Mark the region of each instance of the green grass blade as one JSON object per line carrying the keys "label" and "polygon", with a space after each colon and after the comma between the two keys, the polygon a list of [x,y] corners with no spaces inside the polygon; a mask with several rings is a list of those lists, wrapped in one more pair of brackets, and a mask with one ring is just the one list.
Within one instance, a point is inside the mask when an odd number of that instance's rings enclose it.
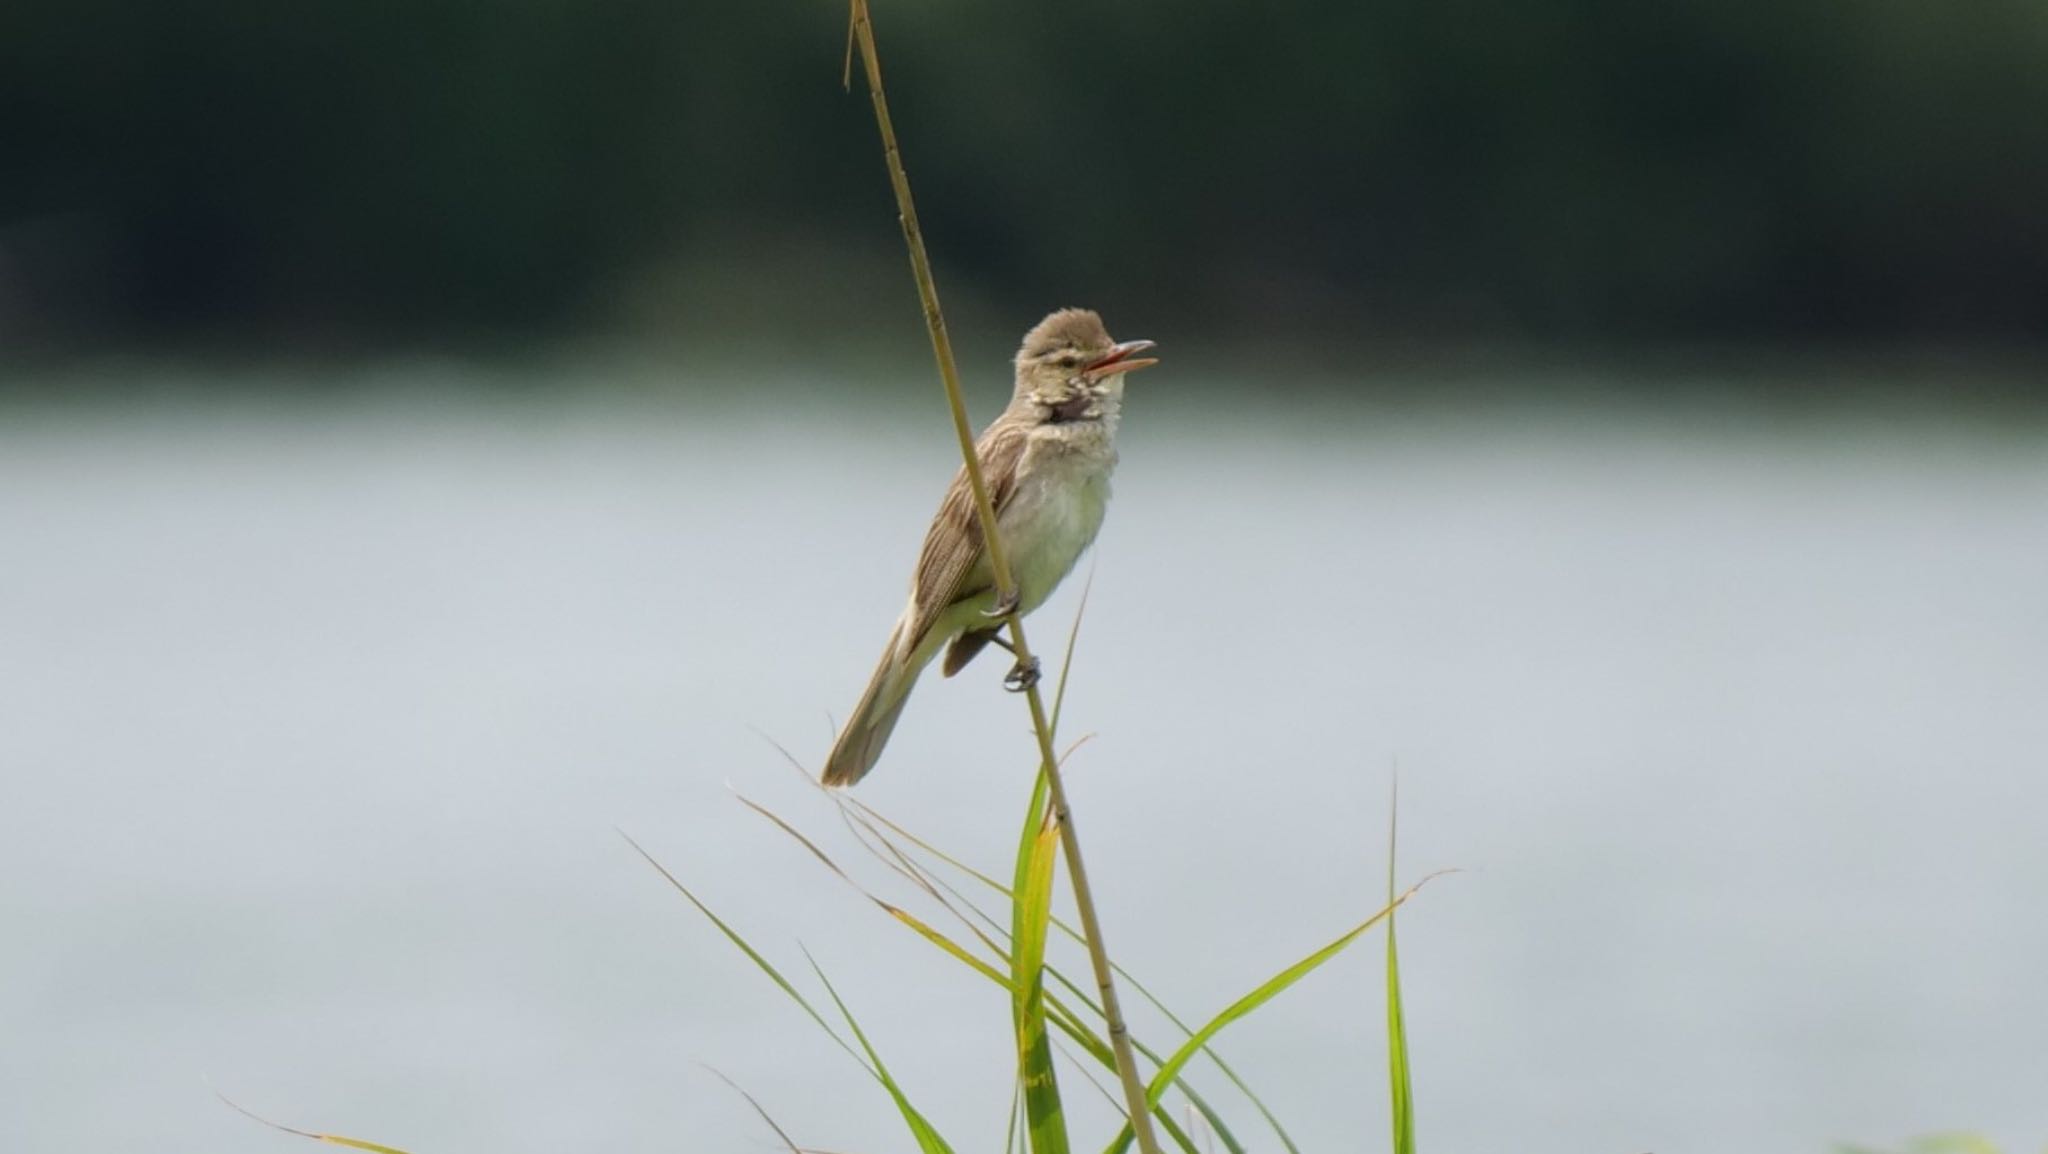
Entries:
{"label": "green grass blade", "polygon": [[[1274,1114],[1212,1046],[1204,1045],[1201,1050],[1264,1118],[1289,1154],[1299,1154],[1299,1150]],[[1246,1154],[1246,1150],[1216,1112],[1183,1080],[1179,1080],[1180,1089],[1209,1123],[1230,1154]],[[1144,985],[1118,965],[1115,972],[1184,1035],[1192,1036],[1193,1030]],[[1162,1064],[1158,1054],[1134,1038],[1133,1043],[1154,1065]]]}
{"label": "green grass blade", "polygon": [[370,1152],[370,1154],[408,1154],[398,1148],[343,1136],[302,1130],[277,1123],[258,1115],[216,1091],[216,1097],[228,1107],[269,1128],[288,1134],[328,1144]]}
{"label": "green grass blade", "polygon": [[861,1061],[858,1055],[807,999],[775,967],[735,930],[715,913],[632,838],[620,831],[620,836],[738,948],[846,1052]]}
{"label": "green grass blade", "polygon": [[[1107,1071],[1116,1072],[1115,1056],[1107,1041],[1087,1026],[1063,1001],[1047,993],[1048,1019],[1072,1042]],[[1157,1105],[1152,1111],[1154,1119],[1186,1154],[1200,1153],[1166,1108]],[[1177,1081],[1177,1085],[1206,1117],[1216,1118],[1215,1113],[1189,1084]],[[1078,1000],[1087,1005],[1087,999],[1055,969],[1048,967],[1047,972],[1073,993]],[[1133,1047],[1156,1064],[1158,1055],[1133,1037]],[[1120,1099],[1111,1096],[1111,1101],[1120,1115],[1128,1116]],[[1083,1074],[1103,1092],[1108,1091],[1081,1067]]]}
{"label": "green grass blade", "polygon": [[1415,1154],[1416,1147],[1410,1064],[1405,1032],[1405,1021],[1400,986],[1396,938],[1395,901],[1396,839],[1398,803],[1398,783],[1396,779],[1390,800],[1387,889],[1385,992],[1388,1034],[1392,1138],[1394,1154]]}
{"label": "green grass blade", "polygon": [[1173,1118],[1171,1110],[1156,1105],[1152,1109],[1152,1118],[1185,1154],[1201,1154],[1200,1150],[1186,1130]]}
{"label": "green grass blade", "polygon": [[[884,844],[881,849],[869,845],[870,853],[888,853],[891,866],[907,876],[971,931],[985,948],[1008,965],[1011,959],[1002,946],[952,903],[956,901],[1000,934],[1005,932],[999,924],[955,888],[927,874],[863,816],[850,824]],[[1012,976],[979,959],[944,933],[852,884],[879,907],[935,945],[1015,996]],[[1107,1069],[1115,1070],[1113,1050],[1062,1000],[1047,990],[1045,1000],[1046,1020]],[[1231,1154],[1243,1154],[1243,1149],[1213,1108],[1184,1080],[1176,1084],[1223,1138]],[[1045,965],[1042,971],[1074,996],[1075,1000],[1099,1016],[1099,1011],[1083,991],[1055,967]],[[1153,1113],[1170,1135],[1179,1127],[1162,1106]],[[1135,1037],[1133,1046],[1156,1064],[1159,1056]],[[808,841],[805,845],[840,876],[846,876]],[[1196,1154],[1190,1143],[1179,1143],[1188,1154]],[[1022,1078],[1012,1099],[1022,1095]],[[1018,1125],[1014,1117],[1005,1135]],[[1009,893],[994,882],[989,883],[1000,892]]]}
{"label": "green grass blade", "polygon": [[1022,1086],[1020,1082],[1013,1082],[1010,1110],[1005,1132],[1005,1154],[1015,1154],[1021,1142],[1029,1140],[1021,1133]]}
{"label": "green grass blade", "polygon": [[1068,1047],[1060,1046],[1060,1051],[1069,1061],[1072,1066],[1111,1109],[1122,1115],[1125,1108],[1115,1092],[1104,1082],[1090,1071],[1085,1063],[1081,1062]]}
{"label": "green grass blade", "polygon": [[[908,911],[870,892],[843,869],[815,843],[778,815],[742,795],[736,795],[741,803],[768,820],[799,844],[836,876],[889,915],[965,965],[1002,985],[1008,986],[1009,978],[951,938]],[[937,898],[936,892],[905,867],[898,867],[899,872],[903,872],[928,893]]]}
{"label": "green grass blade", "polygon": [[[941,950],[1014,995],[1013,979],[913,914],[868,892],[814,843],[774,813],[742,796],[738,800],[793,838],[820,863],[892,917]],[[880,1059],[822,972],[818,975],[869,1058],[864,1067],[887,1090],[926,1150],[946,1148],[943,1142],[915,1110],[883,1066]],[[853,1052],[782,974],[629,837],[627,841],[728,937],[849,1052]],[[1063,1120],[1057,1117],[1059,1145],[1051,1148],[1063,1153],[1066,1149]],[[1049,875],[1043,879],[1044,903],[1049,909],[1051,879]],[[1039,1034],[1043,1042],[1042,983],[1039,1001]],[[1041,922],[1039,946],[1041,959],[1045,933]],[[1044,855],[1047,870],[1056,859],[1049,853]],[[924,1146],[927,1137],[938,1142],[938,1147]],[[1056,846],[1056,827],[1047,827]],[[1051,1101],[1056,1110],[1058,1101],[1055,1087]]]}
{"label": "green grass blade", "polygon": [[[1386,917],[1395,907],[1404,902],[1431,879],[1425,878],[1384,908],[1336,939],[1276,974],[1220,1012],[1201,1027],[1169,1057],[1155,1074],[1147,1089],[1148,1104],[1156,1106],[1182,1069],[1210,1038],[1227,1026],[1252,1012],[1321,966]],[[1120,1154],[1127,1149],[1133,1137],[1127,1125],[1107,1149],[1113,1154]]]}
{"label": "green grass blade", "polygon": [[893,1077],[852,1014],[815,960],[805,951],[807,960],[867,1056],[869,1065],[896,1105],[923,1154],[952,1154],[951,1148],[911,1102]]}
{"label": "green grass blade", "polygon": [[1025,822],[1020,833],[1019,844],[1014,864],[1012,887],[1006,892],[1014,904],[1026,887],[1034,853],[1048,824],[1047,805],[1050,790],[1042,766],[1037,775]]}
{"label": "green grass blade", "polygon": [[802,1149],[779,1124],[758,1099],[725,1074],[713,1067],[707,1065],[702,1067],[725,1083],[728,1087],[741,1096],[772,1131],[791,1154],[802,1154]]}
{"label": "green grass blade", "polygon": [[[927,874],[890,838],[892,834],[1011,902],[1016,894],[1000,882],[899,825],[857,800],[835,793],[850,826],[885,845],[893,858],[892,868],[917,874],[913,881],[964,922],[995,954],[1006,952],[948,902],[946,894],[995,931],[1001,932],[999,923],[959,889],[933,874]],[[1301,1154],[1276,1115],[1214,1048],[1204,1045],[1203,1052],[1260,1113],[1288,1154]],[[1114,1057],[1108,1046],[1055,998],[1052,1004],[1054,1024],[1105,1066],[1114,1069]],[[1246,1148],[1207,1101],[1187,1082],[1177,1080],[1180,1089],[1209,1122],[1229,1154],[1246,1154]],[[1194,1031],[1142,983],[1119,965],[1113,969],[1186,1036]],[[1091,997],[1057,968],[1048,966],[1046,971],[1083,1006],[1101,1016]],[[1050,924],[1076,943],[1081,941],[1080,934],[1061,918],[1053,917]],[[1133,1046],[1156,1065],[1160,1055],[1133,1036]]]}
{"label": "green grass blade", "polygon": [[[771,812],[741,796],[740,800],[790,835],[839,878],[885,913],[958,961],[1012,994],[1012,980],[1010,974],[980,957],[959,942],[907,910],[881,898],[864,887],[807,838]],[[927,876],[920,867],[874,827],[857,817],[847,823],[867,851],[880,857],[890,868],[908,880],[964,924],[1005,969],[1011,964],[1008,951],[948,902],[947,895],[963,901],[957,891]],[[994,922],[976,908],[975,913],[994,926]],[[868,837],[882,844],[868,844]]]}
{"label": "green grass blade", "polygon": [[[1153,1116],[1163,1130],[1185,1154],[1202,1154],[1187,1131],[1174,1119],[1170,1111],[1163,1108],[1154,1108]],[[1127,1118],[1126,1109],[1120,1097],[1112,1091],[1107,1084],[1087,1073],[1085,1067],[1077,1066],[1082,1071],[1085,1078],[1119,1115]],[[1105,1066],[1114,1072],[1114,1059],[1112,1055]]]}
{"label": "green grass blade", "polygon": [[1388,925],[1386,968],[1386,995],[1389,1055],[1389,1072],[1393,1149],[1396,1154],[1415,1154],[1416,1143],[1410,1067],[1399,978],[1398,961],[1393,922],[1390,917]]}
{"label": "green grass blade", "polygon": [[1039,830],[1023,849],[1016,867],[1020,882],[1012,909],[1011,987],[1013,1004],[1013,1022],[1018,1050],[1018,1074],[1023,1086],[1032,1154],[1067,1154],[1069,1147],[1050,1040],[1047,1033],[1044,982],[1044,958],[1060,832],[1040,802]]}
{"label": "green grass blade", "polygon": [[877,904],[881,906],[895,918],[931,943],[970,968],[1006,988],[1010,988],[1011,980],[989,963],[974,955],[949,937],[901,908],[892,906],[878,900]]}
{"label": "green grass blade", "polygon": [[[1114,1055],[1107,1043],[1094,1034],[1062,1000],[1048,993],[1048,1001],[1054,1012],[1053,1021],[1072,1039],[1107,1069],[1115,1071]],[[1231,1154],[1245,1154],[1245,1150],[1220,1116],[1187,1080],[1176,1077],[1175,1085],[1210,1124]],[[1047,972],[1082,1005],[1099,1015],[1099,1010],[1083,990],[1056,968],[1048,967]],[[1131,1039],[1133,1048],[1156,1066],[1161,1060],[1158,1053],[1134,1035]],[[1170,1134],[1178,1127],[1169,1111],[1159,1105],[1152,1114]]]}
{"label": "green grass blade", "polygon": [[[1151,1110],[1152,1116],[1162,1132],[1185,1154],[1202,1154],[1202,1152],[1183,1126],[1174,1118],[1171,1110],[1159,1105]],[[1120,1107],[1119,1114],[1126,1117],[1125,1129],[1128,1129],[1127,1115]]]}
{"label": "green grass blade", "polygon": [[1064,699],[1068,684],[1078,637],[1090,594],[1096,566],[1096,561],[1092,558],[1070,630],[1060,672],[1055,691],[1048,728],[1050,733],[1057,733]]}
{"label": "green grass blade", "polygon": [[1962,1132],[1946,1132],[1922,1136],[1909,1142],[1907,1148],[1909,1154],[2000,1154],[1998,1146],[1987,1138],[1974,1133]]}

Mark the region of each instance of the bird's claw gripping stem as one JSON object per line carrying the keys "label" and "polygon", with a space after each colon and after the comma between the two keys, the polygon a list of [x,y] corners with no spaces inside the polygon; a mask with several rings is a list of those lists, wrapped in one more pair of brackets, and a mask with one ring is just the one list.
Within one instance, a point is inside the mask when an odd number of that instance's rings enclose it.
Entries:
{"label": "bird's claw gripping stem", "polygon": [[992,607],[984,612],[984,616],[991,619],[1002,619],[1010,617],[1018,607],[1021,595],[1019,588],[1014,587],[1000,595]]}
{"label": "bird's claw gripping stem", "polygon": [[1039,682],[1041,675],[1040,662],[1035,655],[1028,662],[1018,661],[1004,678],[1004,687],[1011,692],[1023,692],[1029,690]]}

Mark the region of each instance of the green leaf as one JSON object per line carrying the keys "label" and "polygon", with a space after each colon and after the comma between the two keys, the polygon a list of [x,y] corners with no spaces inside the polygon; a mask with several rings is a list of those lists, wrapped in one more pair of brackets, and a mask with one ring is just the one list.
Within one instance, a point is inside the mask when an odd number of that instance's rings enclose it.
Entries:
{"label": "green leaf", "polygon": [[1068,685],[1079,633],[1091,591],[1097,561],[1091,558],[1089,571],[1084,582],[1074,618],[1071,624],[1059,677],[1057,682],[1048,729],[1049,733],[1056,734]]}
{"label": "green leaf", "polygon": [[1405,1023],[1400,986],[1394,916],[1398,783],[1396,779],[1390,800],[1387,890],[1386,1002],[1389,1054],[1389,1072],[1393,1149],[1396,1154],[1415,1154],[1416,1147],[1410,1066],[1405,1034]]}
{"label": "green leaf", "polygon": [[950,1147],[910,1101],[888,1071],[879,1054],[873,1047],[859,1025],[822,970],[806,950],[806,958],[867,1056],[875,1075],[894,1101],[923,1154],[953,1154]]}
{"label": "green leaf", "polygon": [[[1053,1010],[1052,1019],[1057,1026],[1111,1073],[1116,1073],[1115,1057],[1111,1047],[1084,1024],[1074,1012],[1055,996],[1048,994],[1048,1001]],[[1189,1082],[1176,1077],[1175,1085],[1209,1124],[1231,1154],[1246,1154],[1222,1118]],[[1153,1116],[1183,1149],[1195,1154],[1193,1143],[1180,1129],[1171,1111],[1161,1105],[1152,1109]],[[1047,966],[1047,972],[1080,1003],[1100,1017],[1100,1010],[1084,992],[1055,968]],[[1134,1049],[1156,1065],[1160,1064],[1159,1054],[1133,1035],[1130,1040]],[[1115,1101],[1121,1114],[1126,1109],[1120,1100]]]}
{"label": "green leaf", "polygon": [[1060,832],[1042,797],[1044,773],[1033,795],[1034,832],[1021,843],[1016,869],[1018,884],[1012,907],[1011,985],[1014,1027],[1018,1050],[1018,1074],[1023,1086],[1030,1144],[1033,1154],[1067,1154],[1069,1148],[1053,1053],[1046,1027],[1044,960]]}
{"label": "green leaf", "polygon": [[217,1097],[228,1107],[265,1126],[281,1132],[328,1144],[366,1151],[372,1154],[408,1154],[398,1148],[353,1138],[298,1129],[277,1123],[262,1117],[217,1093]]}
{"label": "green leaf", "polygon": [[771,963],[645,850],[621,830],[619,835],[672,886],[709,920],[819,1026],[844,1050],[859,1062],[860,1058],[822,1016]]}
{"label": "green leaf", "polygon": [[[1284,1148],[1292,1154],[1300,1154],[1298,1149],[1273,1113],[1232,1068],[1212,1047],[1204,1045],[1202,1049],[1212,1062],[1258,1111],[1272,1128]],[[1245,1148],[1216,1111],[1182,1078],[1177,1078],[1178,1087],[1207,1121],[1229,1154],[1246,1154]],[[1120,967],[1115,972],[1184,1034],[1192,1035],[1192,1030],[1144,986]],[[1133,1036],[1133,1046],[1156,1065],[1161,1064],[1160,1056]]]}
{"label": "green leaf", "polygon": [[[1156,1072],[1147,1089],[1147,1103],[1156,1106],[1181,1070],[1209,1039],[1225,1027],[1249,1014],[1339,953],[1420,889],[1431,878],[1425,878],[1384,908],[1333,941],[1284,969],[1226,1008],[1197,1030]],[[1107,1149],[1113,1154],[1122,1154],[1133,1139],[1128,1124]]]}
{"label": "green leaf", "polygon": [[835,875],[892,917],[969,967],[1006,986],[1009,980],[988,963],[908,911],[875,895],[855,880],[815,843],[774,812],[742,795],[735,795],[742,804],[768,820],[801,845],[815,858]]}
{"label": "green leaf", "polygon": [[[891,841],[891,834],[1012,903],[1015,891],[864,804],[839,792],[832,794],[854,829],[863,830],[885,846],[898,863],[909,863],[909,855]],[[1236,1071],[1212,1047],[1204,1046],[1202,1051],[1258,1111],[1288,1154],[1301,1154],[1276,1115]],[[1057,998],[1051,1002],[1054,1024],[1105,1066],[1114,1070],[1114,1056],[1107,1043],[1092,1034]],[[915,882],[962,920],[966,919],[936,892],[940,888],[992,928],[999,924],[955,887],[911,864],[907,868],[919,871]],[[1247,1154],[1244,1147],[1220,1116],[1192,1086],[1182,1079],[1177,1085],[1209,1122],[1229,1154]],[[1112,963],[1113,970],[1186,1036],[1194,1030],[1123,966]],[[1100,1011],[1091,998],[1056,967],[1047,966],[1047,972],[1082,1005],[1100,1017]],[[1085,943],[1080,933],[1063,919],[1053,917],[1050,924],[1075,943]],[[1134,1036],[1133,1047],[1156,1065],[1161,1061],[1158,1054]],[[976,934],[996,952],[1003,951],[977,930]],[[1169,1119],[1163,1107],[1154,1117]]]}
{"label": "green leaf", "polygon": [[[836,792],[831,795],[851,829],[865,847],[965,924],[989,951],[1007,962],[1010,953],[968,917],[970,913],[997,934],[1006,933],[1001,924],[954,886],[927,872],[895,838],[964,874],[1011,903],[1014,914],[1017,892],[951,855],[858,800]],[[1115,1071],[1114,1051],[1060,997],[1048,991],[1046,995],[1047,1020],[1106,1069]],[[1013,978],[1001,974],[935,930],[862,889],[862,894],[941,948],[1015,995]],[[1247,1154],[1223,1118],[1183,1076],[1174,1083],[1211,1126],[1229,1154]],[[1299,1153],[1277,1118],[1226,1062],[1207,1045],[1202,1049],[1268,1121],[1290,1154]],[[1101,1012],[1089,996],[1056,967],[1048,965],[1042,971],[1072,995],[1074,1002],[1100,1018]],[[1185,1151],[1196,1151],[1165,1105],[1153,1109],[1153,1116]],[[1122,967],[1113,968],[1186,1034],[1193,1031]],[[848,876],[806,838],[792,834],[839,877]],[[1158,1066],[1161,1057],[1140,1039],[1131,1038],[1134,1049]],[[1061,919],[1050,917],[1049,924],[1079,943],[1080,935]],[[1043,828],[1035,822],[1026,825],[1027,834],[1043,834]],[[786,831],[788,824],[767,815]],[[1043,805],[1043,794],[1033,800]]]}
{"label": "green leaf", "polygon": [[[622,832],[621,836],[678,891],[714,924],[845,1050],[888,1092],[906,1121],[924,1154],[951,1154],[950,1148],[931,1125],[915,1109],[883,1065],[880,1058],[829,981],[807,951],[806,958],[867,1056],[864,1062],[818,1012],[773,965],[638,844]],[[820,854],[828,866],[832,864]]]}

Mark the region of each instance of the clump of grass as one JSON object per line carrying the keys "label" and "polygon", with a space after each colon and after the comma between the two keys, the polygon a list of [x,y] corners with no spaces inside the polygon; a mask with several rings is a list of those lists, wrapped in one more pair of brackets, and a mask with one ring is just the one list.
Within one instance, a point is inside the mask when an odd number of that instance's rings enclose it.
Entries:
{"label": "clump of grass", "polygon": [[[931,908],[917,911],[887,900],[794,823],[742,795],[739,800],[880,912],[1009,997],[1015,1043],[1017,1093],[1006,1132],[1010,1146],[1042,1154],[1072,1150],[1055,1053],[1114,1101],[1093,1071],[1117,1072],[1105,1007],[1046,956],[1053,933],[1086,945],[1085,932],[1052,913],[1059,825],[1043,770],[1035,778],[1006,883],[846,793],[817,786],[808,770],[787,750],[775,746],[790,766],[825,798],[872,865],[906,882]],[[1187,1024],[1123,967],[1108,963],[1113,972],[1155,1008],[1178,1034],[1171,1049],[1157,1048],[1127,1033],[1131,1049],[1151,1066],[1141,1078],[1145,1114],[1179,1151],[1196,1154],[1196,1134],[1234,1154],[1250,1148],[1188,1074],[1196,1058],[1205,1058],[1256,1111],[1280,1148],[1299,1154],[1299,1148],[1276,1115],[1211,1044],[1219,1032],[1262,1006],[1342,952],[1382,920],[1390,925],[1386,976],[1395,1150],[1414,1151],[1412,1094],[1391,921],[1394,910],[1431,878],[1396,893],[1390,819],[1387,904],[1325,945],[1277,972],[1197,1026]],[[921,1152],[955,1150],[916,1107],[822,970],[805,955],[842,1025],[836,1026],[780,969],[687,886],[635,843],[634,848],[889,1095]],[[1085,587],[1057,678],[1051,729],[1056,730],[1088,597]],[[1203,1124],[1200,1130],[1179,1123],[1166,1098],[1177,1092]],[[1126,1112],[1124,1125],[1104,1149],[1123,1154],[1137,1137]],[[751,1094],[746,1099],[787,1144],[787,1132]]]}
{"label": "clump of grass", "polygon": [[[1104,1009],[1069,975],[1045,957],[1054,933],[1080,942],[1083,933],[1051,912],[1057,837],[1042,773],[1034,784],[1008,882],[1002,882],[847,794],[821,789],[847,830],[875,865],[909,884],[931,908],[917,911],[888,900],[793,823],[743,796],[740,803],[766,820],[881,913],[1007,995],[1011,1006],[1020,1110],[1008,1127],[1012,1141],[1037,1154],[1073,1149],[1054,1055],[1063,1051],[1076,1071],[1115,1073],[1115,1051],[1107,1042]],[[1389,904],[1264,981],[1198,1025],[1190,1026],[1120,966],[1114,971],[1171,1022],[1179,1035],[1168,1049],[1131,1036],[1132,1049],[1151,1066],[1143,1081],[1147,1115],[1176,1150],[1197,1154],[1195,1135],[1177,1120],[1167,1094],[1178,1093],[1204,1124],[1206,1134],[1232,1154],[1250,1149],[1188,1073],[1196,1058],[1206,1058],[1255,1109],[1280,1147],[1297,1154],[1299,1149],[1278,1118],[1211,1045],[1217,1033],[1261,1007],[1352,945],[1430,879],[1401,892],[1389,891]],[[791,999],[890,1096],[921,1151],[950,1151],[957,1147],[935,1131],[868,1041],[865,1032],[821,969],[812,963],[814,976],[840,1018],[835,1024],[765,956],[677,877],[649,856],[650,864]],[[1389,965],[1391,1092],[1396,1103],[1397,1149],[1414,1149],[1405,1032],[1399,1028],[1397,972]],[[1117,1154],[1134,1144],[1129,1115],[1104,1149]]]}

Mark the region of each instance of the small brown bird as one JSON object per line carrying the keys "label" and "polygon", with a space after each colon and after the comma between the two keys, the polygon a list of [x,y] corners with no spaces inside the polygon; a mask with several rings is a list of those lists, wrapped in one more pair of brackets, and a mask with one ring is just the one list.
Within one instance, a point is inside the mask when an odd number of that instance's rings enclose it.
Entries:
{"label": "small brown bird", "polygon": [[[1015,388],[1007,409],[981,433],[975,448],[1014,581],[1017,612],[1028,614],[1046,600],[1096,537],[1106,511],[1125,374],[1158,363],[1135,355],[1154,347],[1153,341],[1113,342],[1096,312],[1065,308],[1049,315],[1027,333],[1015,358]],[[990,642],[1010,648],[998,634],[1009,606],[998,605],[994,579],[964,466],[952,480],[923,544],[908,601],[869,684],[830,752],[821,779],[829,786],[853,785],[874,767],[923,668],[944,648],[943,675],[955,675]],[[1019,666],[1004,681],[1020,690],[1037,680],[1037,669]]]}

